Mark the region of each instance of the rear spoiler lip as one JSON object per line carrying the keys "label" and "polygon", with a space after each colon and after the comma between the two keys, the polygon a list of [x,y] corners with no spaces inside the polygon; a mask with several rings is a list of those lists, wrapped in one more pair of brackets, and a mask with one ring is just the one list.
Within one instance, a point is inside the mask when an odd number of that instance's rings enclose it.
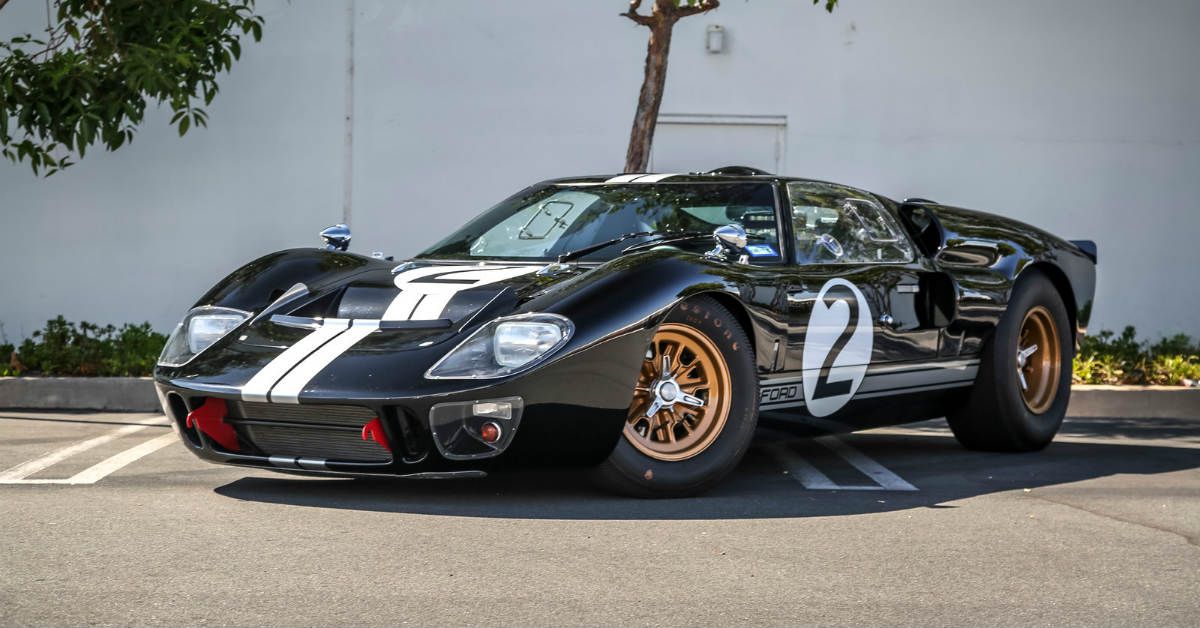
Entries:
{"label": "rear spoiler lip", "polygon": [[1070,243],[1073,245],[1088,257],[1093,263],[1097,263],[1098,259],[1098,248],[1096,243],[1091,240],[1070,240]]}

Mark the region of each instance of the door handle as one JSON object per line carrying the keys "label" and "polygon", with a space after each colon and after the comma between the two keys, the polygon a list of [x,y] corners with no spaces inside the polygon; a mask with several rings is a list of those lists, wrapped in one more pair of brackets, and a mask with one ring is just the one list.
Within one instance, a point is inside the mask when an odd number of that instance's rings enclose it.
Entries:
{"label": "door handle", "polygon": [[806,290],[799,290],[795,291],[790,291],[786,293],[786,297],[789,304],[800,304],[805,302],[814,298],[814,294]]}

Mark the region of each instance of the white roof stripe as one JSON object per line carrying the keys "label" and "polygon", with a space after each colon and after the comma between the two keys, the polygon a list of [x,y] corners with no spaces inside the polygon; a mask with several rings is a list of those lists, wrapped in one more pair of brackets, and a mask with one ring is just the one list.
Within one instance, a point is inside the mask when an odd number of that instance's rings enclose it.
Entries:
{"label": "white roof stripe", "polygon": [[661,181],[673,176],[676,176],[677,173],[666,173],[664,174],[657,174],[647,175],[639,178],[634,181],[636,183],[653,183]]}
{"label": "white roof stripe", "polygon": [[622,183],[631,182],[635,179],[645,176],[644,172],[634,174],[626,174],[613,177],[604,182],[606,183]]}

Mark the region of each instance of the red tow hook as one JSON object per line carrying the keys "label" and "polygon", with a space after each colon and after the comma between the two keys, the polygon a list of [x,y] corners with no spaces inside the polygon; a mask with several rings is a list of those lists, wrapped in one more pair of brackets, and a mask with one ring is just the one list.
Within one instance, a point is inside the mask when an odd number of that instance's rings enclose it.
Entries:
{"label": "red tow hook", "polygon": [[186,426],[190,428],[194,426],[226,450],[236,451],[240,449],[236,432],[230,425],[224,422],[224,418],[227,412],[227,407],[224,399],[214,398],[209,398],[200,407],[190,412],[186,418]]}
{"label": "red tow hook", "polygon": [[362,427],[361,437],[365,441],[372,440],[390,452],[391,448],[386,435],[383,429],[380,419],[376,417]]}

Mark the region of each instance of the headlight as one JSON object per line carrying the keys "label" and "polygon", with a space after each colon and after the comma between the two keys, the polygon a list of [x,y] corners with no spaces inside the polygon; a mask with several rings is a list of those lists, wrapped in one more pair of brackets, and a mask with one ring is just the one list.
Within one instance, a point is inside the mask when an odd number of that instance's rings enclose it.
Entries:
{"label": "headlight", "polygon": [[566,343],[574,331],[570,319],[554,314],[528,314],[494,320],[482,327],[439,360],[425,375],[432,379],[486,379],[507,376],[532,368]]}
{"label": "headlight", "polygon": [[191,310],[171,334],[158,361],[159,365],[176,367],[185,364],[197,355],[214,344],[250,317],[250,313],[230,308],[205,306]]}

